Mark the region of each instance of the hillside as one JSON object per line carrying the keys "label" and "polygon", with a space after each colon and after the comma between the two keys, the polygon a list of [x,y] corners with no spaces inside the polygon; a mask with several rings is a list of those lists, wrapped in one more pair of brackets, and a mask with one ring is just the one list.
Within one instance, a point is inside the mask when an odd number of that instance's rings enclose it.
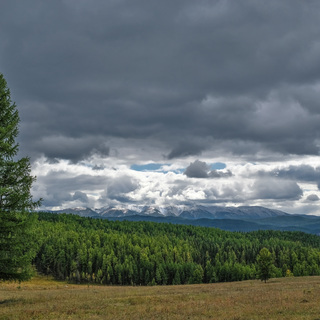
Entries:
{"label": "hillside", "polygon": [[300,232],[286,232],[263,230],[248,233],[230,232],[214,228],[207,228],[185,225],[139,221],[135,222],[125,221],[112,221],[100,219],[86,218],[75,215],[44,213],[39,213],[39,220],[35,232],[38,237],[38,246],[37,253],[34,263],[38,271],[44,274],[52,275],[58,279],[78,283],[117,284],[121,285],[182,284],[222,282],[255,279],[257,274],[257,256],[260,250],[265,247],[272,253],[274,261],[274,276],[279,277],[285,276],[288,269],[296,276],[320,275],[320,237]]}
{"label": "hillside", "polygon": [[102,219],[117,220],[162,222],[209,227],[215,227],[229,231],[239,231],[244,232],[262,230],[301,231],[308,233],[320,235],[320,216],[298,215],[289,214],[285,212],[256,206],[223,207],[221,206],[208,206],[192,205],[159,207],[155,206],[132,206],[108,207],[98,209],[86,208],[72,208],[56,211],[53,213],[70,213],[85,217],[104,218]]}
{"label": "hillside", "polygon": [[52,212],[59,213],[70,213],[82,216],[93,217],[98,216],[103,218],[118,217],[124,217],[136,215],[142,216],[163,217],[177,217],[189,219],[199,219],[203,218],[214,219],[240,219],[244,218],[249,219],[258,219],[282,216],[286,216],[289,214],[281,211],[258,206],[244,206],[234,207],[212,206],[195,205],[190,204],[188,205],[166,206],[153,206],[133,205],[109,206],[97,209],[80,207],[76,208],[69,208]]}

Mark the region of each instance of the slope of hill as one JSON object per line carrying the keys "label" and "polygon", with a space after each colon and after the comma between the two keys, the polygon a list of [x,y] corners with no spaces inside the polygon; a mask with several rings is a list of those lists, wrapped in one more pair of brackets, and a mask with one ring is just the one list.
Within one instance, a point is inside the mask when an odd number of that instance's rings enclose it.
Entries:
{"label": "slope of hill", "polygon": [[282,216],[287,216],[287,213],[277,210],[270,209],[258,206],[245,206],[233,207],[211,206],[194,205],[172,206],[123,206],[125,205],[116,207],[113,206],[96,209],[86,208],[69,208],[53,212],[62,213],[70,213],[77,214],[81,216],[90,216],[113,217],[120,217],[136,215],[144,216],[165,217],[179,217],[189,219],[198,219],[202,218],[215,219],[236,219],[243,218],[258,219]]}
{"label": "slope of hill", "polygon": [[259,230],[276,230],[299,231],[320,235],[320,217],[304,215],[293,215],[277,210],[254,206],[231,207],[213,206],[169,206],[165,207],[147,206],[131,206],[124,207],[106,207],[98,209],[82,208],[73,208],[56,211],[56,213],[70,213],[82,216],[116,220],[142,221],[165,222],[190,225],[210,227],[216,227],[224,230],[233,231],[241,231],[245,232]]}
{"label": "slope of hill", "polygon": [[[106,219],[85,218],[76,215],[44,213],[39,212],[35,233],[38,235],[37,241],[39,245],[34,263],[38,271],[45,274],[51,274],[58,279],[75,282],[126,285],[134,284],[138,285],[161,284],[179,284],[235,281],[256,278],[258,268],[257,257],[262,248],[266,248],[274,254],[274,275],[278,277],[286,276],[288,268],[295,276],[320,275],[320,237],[300,232],[259,231],[242,233],[225,231],[215,228],[209,228],[169,223],[157,223],[142,221],[110,221]],[[234,223],[231,228],[244,222],[228,219],[227,223]],[[223,220],[211,220],[210,221],[223,223]],[[207,222],[198,219],[199,224]],[[138,220],[142,216],[132,216]],[[153,220],[158,217],[148,217]]]}

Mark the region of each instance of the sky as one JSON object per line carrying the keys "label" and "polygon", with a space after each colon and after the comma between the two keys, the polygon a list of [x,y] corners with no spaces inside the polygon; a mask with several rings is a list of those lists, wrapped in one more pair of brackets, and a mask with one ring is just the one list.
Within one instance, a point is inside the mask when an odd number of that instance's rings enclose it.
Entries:
{"label": "sky", "polygon": [[35,199],[43,198],[42,209],[60,209],[74,207],[99,207],[129,205],[178,205],[193,204],[230,206],[257,205],[293,213],[320,215],[320,27],[320,2],[316,0],[305,1],[291,0],[278,1],[184,0],[59,0],[53,1],[31,0],[2,0],[0,14],[0,71],[7,81],[20,116],[19,157],[30,156],[33,175],[38,176],[31,192]]}

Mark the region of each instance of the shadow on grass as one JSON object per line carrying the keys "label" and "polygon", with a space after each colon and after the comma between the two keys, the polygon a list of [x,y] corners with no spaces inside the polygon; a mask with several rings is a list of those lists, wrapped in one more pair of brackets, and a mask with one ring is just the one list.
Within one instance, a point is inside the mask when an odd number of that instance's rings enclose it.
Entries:
{"label": "shadow on grass", "polygon": [[25,300],[21,298],[17,299],[10,299],[0,300],[0,305],[12,304],[19,303]]}

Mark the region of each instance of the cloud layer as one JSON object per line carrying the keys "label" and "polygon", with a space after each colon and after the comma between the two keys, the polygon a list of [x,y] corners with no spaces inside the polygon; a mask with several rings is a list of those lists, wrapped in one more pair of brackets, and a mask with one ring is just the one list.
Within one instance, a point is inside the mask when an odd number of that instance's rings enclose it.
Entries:
{"label": "cloud layer", "polygon": [[[82,1],[66,0],[47,2],[32,0],[27,3],[13,0],[2,4],[0,15],[0,70],[7,79],[13,99],[17,104],[21,119],[19,140],[21,155],[31,155],[34,171],[38,177],[35,193],[43,197],[47,206],[67,206],[79,203],[90,205],[129,201],[174,203],[188,201],[225,202],[281,206],[295,212],[301,210],[317,213],[310,205],[316,203],[319,183],[318,162],[320,139],[320,53],[319,30],[320,3],[316,1],[303,2],[296,0],[258,2],[252,1],[236,2],[228,0],[172,1]],[[165,164],[162,171],[135,172],[129,167],[148,163]],[[209,165],[217,161],[227,163],[228,167],[222,170],[211,169]],[[246,173],[239,169],[254,162],[257,167]]]}

